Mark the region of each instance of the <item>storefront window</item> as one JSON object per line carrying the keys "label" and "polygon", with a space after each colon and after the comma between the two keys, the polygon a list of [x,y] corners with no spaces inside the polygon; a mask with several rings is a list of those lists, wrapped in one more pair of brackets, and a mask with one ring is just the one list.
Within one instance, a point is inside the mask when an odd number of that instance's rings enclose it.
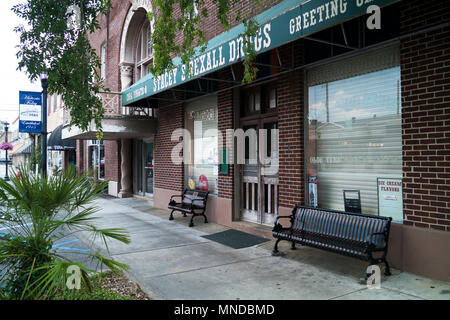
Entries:
{"label": "storefront window", "polygon": [[[308,107],[306,119],[307,148],[306,152],[307,180],[307,201],[310,206],[384,216],[392,216],[394,221],[403,221],[401,188],[402,168],[402,142],[400,92],[400,67],[389,67],[373,72],[362,72],[357,76],[352,69],[352,76],[339,78],[338,73],[330,74],[331,81],[316,81],[308,86]],[[348,201],[344,201],[344,193]],[[351,60],[346,65],[351,66]],[[346,207],[350,202],[352,207]]]}
{"label": "storefront window", "polygon": [[48,151],[48,155],[47,160],[48,158],[48,162],[47,169],[48,167],[50,173],[52,174],[56,174],[62,170],[63,168],[63,163],[62,163],[64,151]]}
{"label": "storefront window", "polygon": [[87,160],[88,170],[89,174],[93,176],[94,179],[104,180],[105,176],[105,161],[104,146],[103,141],[91,140],[93,141],[88,141],[88,156]]}
{"label": "storefront window", "polygon": [[185,171],[185,183],[186,187],[192,187],[192,181],[198,189],[202,187],[200,182],[205,176],[207,180],[208,189],[211,194],[218,194],[218,139],[217,131],[218,127],[217,112],[217,107],[216,103],[209,104],[207,99],[205,104],[201,103],[186,107],[186,128],[190,134],[190,140],[185,151],[187,159]]}

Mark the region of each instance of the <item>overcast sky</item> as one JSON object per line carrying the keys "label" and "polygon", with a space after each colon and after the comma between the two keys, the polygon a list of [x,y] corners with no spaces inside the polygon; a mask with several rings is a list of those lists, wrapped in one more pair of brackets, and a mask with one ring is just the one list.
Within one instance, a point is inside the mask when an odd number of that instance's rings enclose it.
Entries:
{"label": "overcast sky", "polygon": [[0,42],[2,45],[0,52],[1,69],[0,80],[0,120],[11,122],[18,116],[19,95],[19,91],[35,91],[40,92],[42,89],[39,82],[31,83],[25,74],[16,70],[18,65],[16,54],[18,49],[14,47],[19,43],[19,36],[13,30],[14,27],[24,22],[12,12],[11,7],[15,4],[23,1],[17,0],[0,0]]}

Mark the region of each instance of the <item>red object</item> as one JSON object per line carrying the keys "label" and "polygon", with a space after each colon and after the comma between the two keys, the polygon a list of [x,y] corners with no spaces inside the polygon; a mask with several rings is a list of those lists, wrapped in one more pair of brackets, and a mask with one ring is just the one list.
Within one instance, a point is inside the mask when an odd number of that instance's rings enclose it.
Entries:
{"label": "red object", "polygon": [[310,206],[315,208],[318,207],[318,177],[316,173],[312,173],[308,175],[309,189],[309,204]]}
{"label": "red object", "polygon": [[199,178],[198,188],[201,190],[207,191],[208,189],[208,183],[207,179],[205,175],[200,175]]}
{"label": "red object", "polygon": [[21,179],[21,177],[20,172],[17,172],[17,175],[16,175],[19,180]]}

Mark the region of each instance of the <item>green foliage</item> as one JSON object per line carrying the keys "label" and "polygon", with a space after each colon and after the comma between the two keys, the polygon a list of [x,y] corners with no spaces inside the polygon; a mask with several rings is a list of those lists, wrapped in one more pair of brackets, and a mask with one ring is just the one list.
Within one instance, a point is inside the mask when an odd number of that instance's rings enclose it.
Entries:
{"label": "green foliage", "polygon": [[254,19],[244,20],[245,31],[244,36],[244,48],[245,58],[243,62],[244,68],[244,75],[242,81],[244,83],[251,83],[256,77],[258,70],[254,63],[256,57],[256,53],[254,50],[253,45],[250,40],[253,37],[257,35],[258,29],[258,25]]}
{"label": "green foliage", "polygon": [[39,172],[41,169],[41,142],[39,141],[37,145],[31,153],[30,156],[28,164],[28,170],[35,172],[34,171],[37,164]]}
{"label": "green foliage", "polygon": [[[99,58],[91,47],[87,36],[99,27],[97,16],[101,14],[107,14],[110,7],[109,1],[101,0],[28,0],[23,3],[14,5],[12,9],[16,15],[25,20],[27,25],[17,26],[14,30],[21,35],[17,55],[19,62],[18,69],[26,71],[31,81],[38,80],[41,74],[48,74],[49,93],[61,95],[65,105],[70,111],[72,122],[85,131],[93,119],[101,132],[101,120],[104,114],[104,110],[100,99],[97,95],[101,90],[106,91],[97,70],[100,66]],[[75,17],[72,12],[78,13],[78,25],[71,27],[68,22]],[[78,11],[71,10],[72,6],[77,6]]]}
{"label": "green foliage", "polygon": [[[87,274],[90,270],[81,264],[72,261],[61,252],[53,249],[53,244],[64,237],[79,231],[83,231],[90,235],[93,241],[97,238],[101,238],[107,250],[107,239],[113,239],[129,244],[130,238],[123,229],[99,229],[93,223],[93,214],[97,209],[90,204],[101,192],[107,182],[93,187],[85,175],[77,177],[73,170],[69,169],[62,175],[47,177],[36,175],[21,167],[19,180],[15,173],[11,178],[11,184],[0,179],[0,203],[4,203],[0,210],[0,229],[9,230],[7,234],[0,237],[0,262],[5,272],[0,281],[6,283],[5,294],[14,299],[48,299],[53,297],[56,292],[67,290],[65,286],[69,275],[67,272],[68,266],[77,265],[83,274],[82,282],[91,288]],[[81,252],[92,261],[96,261],[101,270],[105,266],[114,271],[127,268],[127,266],[107,258],[96,252]]]}
{"label": "green foliage", "polygon": [[[154,63],[148,67],[149,71],[155,75],[160,75],[169,70],[175,67],[172,60],[173,56],[180,56],[183,64],[187,66],[186,73],[191,73],[189,62],[197,53],[195,48],[199,46],[200,52],[204,52],[207,46],[207,42],[204,31],[201,25],[202,19],[209,16],[209,11],[204,5],[205,0],[155,0],[153,4],[154,12],[148,13],[148,17],[150,21],[154,20],[154,28],[151,38],[153,46],[154,58]],[[245,26],[244,39],[244,47],[245,57],[243,61],[244,67],[244,72],[243,83],[250,83],[256,78],[256,74],[258,70],[254,65],[256,54],[250,38],[255,36],[258,30],[258,26],[255,20],[251,18],[249,19],[241,19]],[[212,0],[217,9],[216,17],[226,31],[230,29],[231,23],[230,12],[232,7],[240,2],[236,0]],[[242,14],[239,7],[237,7],[236,21],[240,21]],[[183,35],[181,43],[177,43],[177,34],[179,33]],[[194,5],[198,10],[198,14],[194,15]],[[256,3],[259,1],[251,0]]]}
{"label": "green foliage", "polygon": [[[97,139],[103,138],[101,121],[105,111],[98,93],[107,91],[98,72],[100,65],[100,59],[89,43],[89,35],[99,27],[97,18],[100,14],[107,15],[111,7],[110,0],[27,0],[20,4],[14,5],[12,9],[16,15],[24,19],[27,25],[19,25],[14,30],[21,35],[17,55],[19,62],[18,69],[26,71],[31,81],[37,80],[42,73],[48,74],[49,93],[61,95],[65,106],[71,113],[71,125],[75,125],[85,131],[93,120],[98,130]],[[204,0],[153,0],[154,12],[148,13],[148,18],[154,21],[151,39],[153,44],[154,62],[148,70],[156,76],[174,68],[172,60],[173,56],[180,56],[183,64],[188,66],[186,72],[191,73],[189,62],[196,53],[195,48],[199,47],[203,52],[208,44],[201,23],[203,19],[209,16],[211,8],[206,8]],[[256,78],[257,69],[254,65],[255,53],[249,38],[256,35],[257,25],[253,19],[243,19],[238,0],[211,0],[216,7],[216,18],[227,31],[231,26],[231,9],[234,5],[237,10],[235,21],[242,21],[245,25],[244,42],[245,50],[243,83],[248,83]],[[71,6],[79,7],[78,25],[74,29],[68,23],[73,17]],[[268,1],[251,0],[262,7]],[[177,34],[182,34],[181,42],[177,42]],[[198,14],[194,14],[194,8],[198,8]]]}

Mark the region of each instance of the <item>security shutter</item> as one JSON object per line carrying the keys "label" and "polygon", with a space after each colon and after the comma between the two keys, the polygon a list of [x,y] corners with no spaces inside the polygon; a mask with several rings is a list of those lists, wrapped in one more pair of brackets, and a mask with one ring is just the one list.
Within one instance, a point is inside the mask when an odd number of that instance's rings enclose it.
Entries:
{"label": "security shutter", "polygon": [[339,210],[344,210],[343,190],[360,190],[362,213],[378,214],[377,199],[377,178],[402,178],[402,151],[400,93],[400,69],[398,65],[398,47],[394,47],[317,68],[308,72],[308,102],[309,110],[307,119],[308,131],[308,169],[318,174],[318,198],[320,207]]}

